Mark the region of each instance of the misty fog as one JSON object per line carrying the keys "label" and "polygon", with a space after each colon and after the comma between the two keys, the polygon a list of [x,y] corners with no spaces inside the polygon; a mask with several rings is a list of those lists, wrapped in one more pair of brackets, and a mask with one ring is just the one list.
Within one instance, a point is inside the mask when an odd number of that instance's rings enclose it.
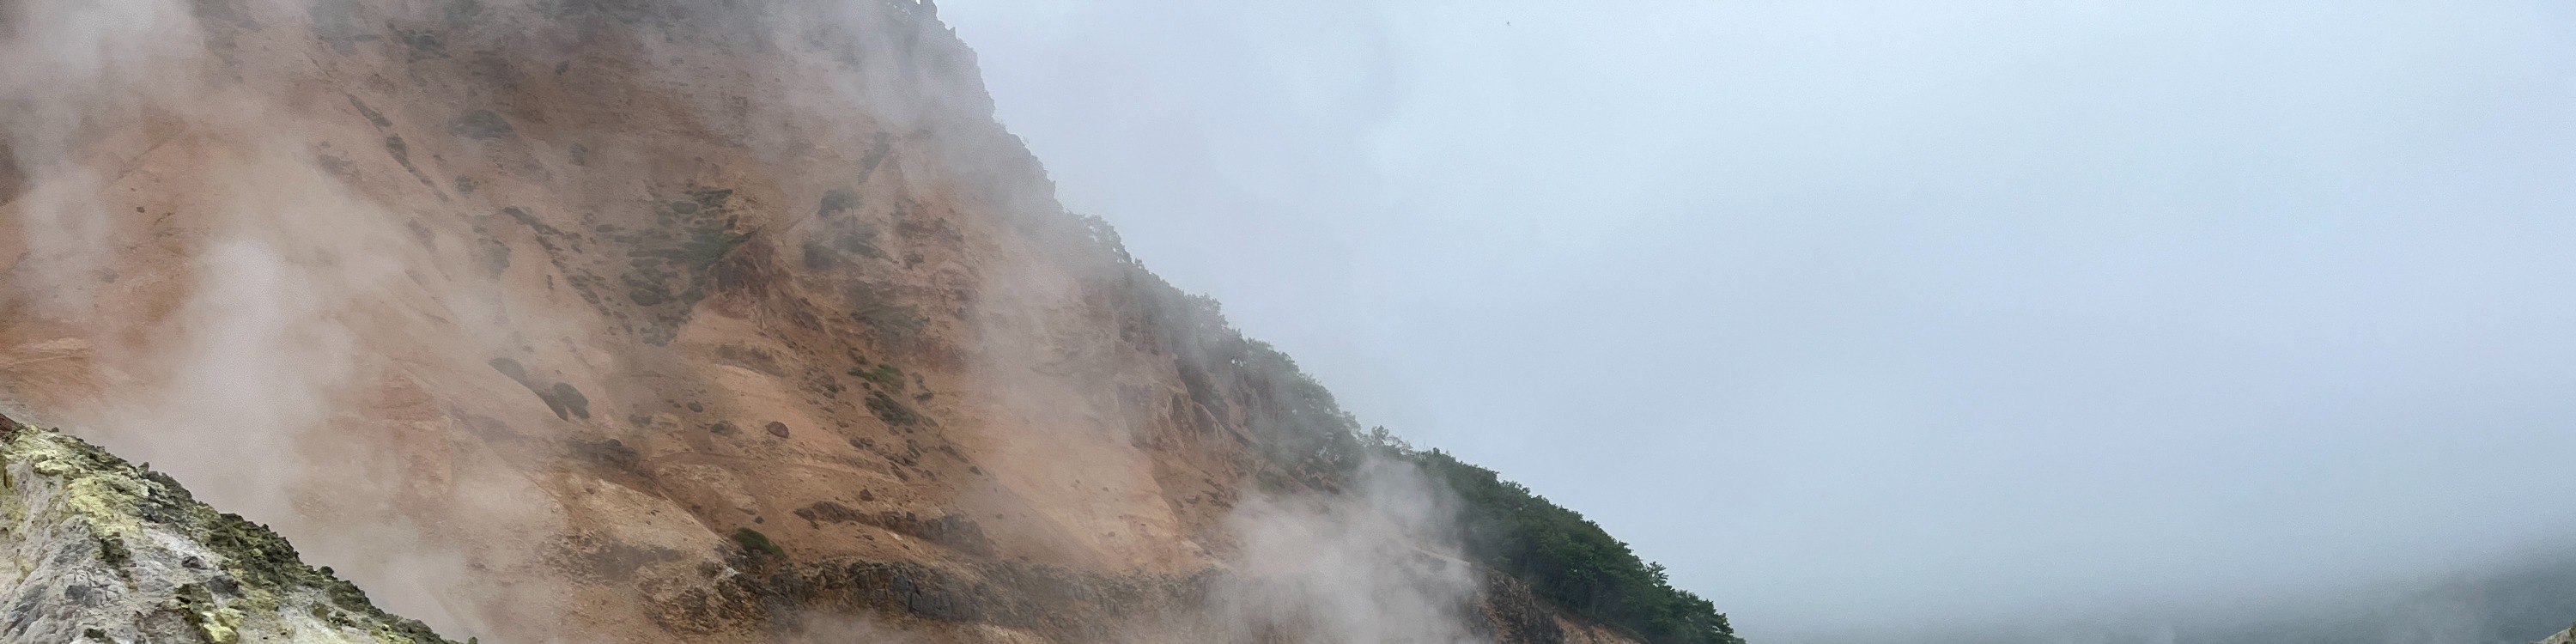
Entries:
{"label": "misty fog", "polygon": [[[1023,2],[950,0],[941,13],[978,52],[1003,122],[1046,161],[1068,206],[1115,222],[1135,255],[1183,288],[1215,295],[1244,329],[1297,356],[1361,418],[1494,468],[1595,519],[1718,605],[1755,641],[1789,643],[2004,625],[2075,626],[2063,641],[2170,641],[2166,619],[2292,611],[2556,560],[2576,536],[2562,460],[2576,445],[2576,258],[2576,8],[2545,2],[1925,2],[1351,3]],[[2459,641],[2429,625],[2389,641]],[[2093,622],[2122,624],[2119,636],[2082,633]]]}

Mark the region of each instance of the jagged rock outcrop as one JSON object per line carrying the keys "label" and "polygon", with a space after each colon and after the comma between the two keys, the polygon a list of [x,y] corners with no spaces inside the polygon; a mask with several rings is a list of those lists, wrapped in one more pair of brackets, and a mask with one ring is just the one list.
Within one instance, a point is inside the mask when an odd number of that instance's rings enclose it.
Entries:
{"label": "jagged rock outcrop", "polygon": [[371,604],[364,593],[326,568],[307,567],[290,544],[266,528],[199,503],[171,477],[129,463],[75,437],[21,425],[0,416],[0,549],[8,558],[0,582],[0,641],[134,643],[339,642],[375,644],[451,644],[417,621],[390,615]]}
{"label": "jagged rock outcrop", "polygon": [[2576,644],[2576,626],[2571,626],[2571,628],[2534,642],[2533,644]]}

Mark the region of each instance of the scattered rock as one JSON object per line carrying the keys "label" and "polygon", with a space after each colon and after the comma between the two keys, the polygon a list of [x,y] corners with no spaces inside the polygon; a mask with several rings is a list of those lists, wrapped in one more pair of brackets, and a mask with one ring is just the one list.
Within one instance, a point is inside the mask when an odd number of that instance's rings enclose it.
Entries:
{"label": "scattered rock", "polygon": [[[912,512],[885,511],[872,513],[859,511],[829,500],[823,500],[794,511],[796,515],[811,522],[854,523],[871,526],[918,538],[971,554],[990,555],[993,546],[976,522],[953,514],[926,519]],[[869,500],[864,492],[861,500]]]}

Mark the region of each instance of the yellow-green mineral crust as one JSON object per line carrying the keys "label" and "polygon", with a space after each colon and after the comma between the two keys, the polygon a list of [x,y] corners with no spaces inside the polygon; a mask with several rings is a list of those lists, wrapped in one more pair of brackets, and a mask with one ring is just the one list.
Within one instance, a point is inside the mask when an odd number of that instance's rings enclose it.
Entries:
{"label": "yellow-green mineral crust", "polygon": [[305,565],[292,545],[268,528],[198,502],[170,476],[142,468],[68,434],[26,426],[0,416],[0,558],[0,642],[345,642],[363,644],[454,644],[419,622],[386,613],[370,603],[363,591],[323,569]]}

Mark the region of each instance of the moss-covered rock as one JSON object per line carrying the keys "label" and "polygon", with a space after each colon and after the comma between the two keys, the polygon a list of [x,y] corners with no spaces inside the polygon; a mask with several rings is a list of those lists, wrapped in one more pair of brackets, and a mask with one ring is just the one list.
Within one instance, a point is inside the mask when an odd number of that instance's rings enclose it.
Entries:
{"label": "moss-covered rock", "polygon": [[0,419],[0,555],[18,564],[0,576],[0,641],[347,642],[373,644],[454,644],[419,622],[386,613],[371,604],[357,586],[303,562],[293,546],[269,528],[200,503],[172,478],[136,465],[77,438]]}

